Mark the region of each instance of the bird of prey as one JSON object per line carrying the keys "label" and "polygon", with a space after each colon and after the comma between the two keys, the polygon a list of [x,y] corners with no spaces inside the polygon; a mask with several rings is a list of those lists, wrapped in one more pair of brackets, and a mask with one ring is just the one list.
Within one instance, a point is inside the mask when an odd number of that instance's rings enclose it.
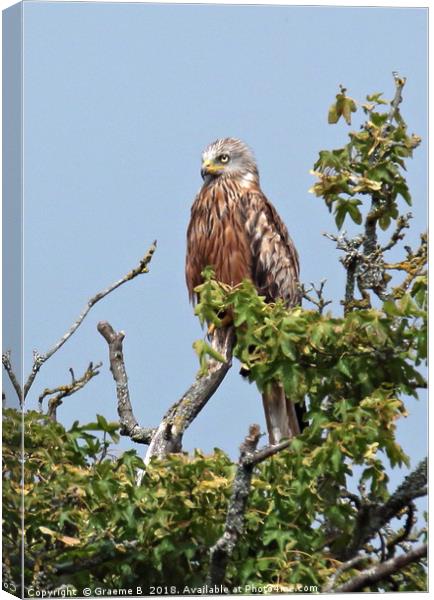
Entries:
{"label": "bird of prey", "polygon": [[[259,293],[270,303],[282,298],[288,308],[300,303],[299,284],[299,264],[297,252],[285,225],[274,207],[261,190],[258,169],[252,152],[243,141],[233,138],[219,139],[207,146],[202,155],[202,170],[203,185],[193,202],[187,236],[186,279],[190,300],[195,301],[195,287],[202,283],[201,273],[206,266],[213,267],[216,279],[233,287],[245,279],[251,280]],[[263,394],[263,403],[270,444],[277,444],[283,438],[289,438],[299,433],[302,427],[300,405],[295,406],[285,395],[281,383],[273,382]]]}

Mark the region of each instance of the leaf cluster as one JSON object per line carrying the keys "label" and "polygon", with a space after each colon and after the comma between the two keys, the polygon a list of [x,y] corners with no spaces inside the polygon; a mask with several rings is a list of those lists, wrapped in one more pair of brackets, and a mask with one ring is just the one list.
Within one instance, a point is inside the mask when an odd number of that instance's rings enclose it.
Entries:
{"label": "leaf cluster", "polygon": [[[360,106],[367,117],[358,130],[349,132],[349,142],[341,148],[321,151],[312,171],[318,180],[309,191],[323,198],[329,210],[333,211],[337,228],[341,228],[347,216],[358,225],[362,223],[362,212],[363,196],[375,197],[378,204],[378,221],[381,228],[386,231],[390,223],[399,217],[397,200],[400,196],[411,206],[412,200],[404,175],[405,167],[405,160],[413,155],[413,151],[421,142],[418,136],[408,134],[407,127],[398,110],[392,103],[383,99],[381,92],[367,96],[367,101]],[[337,99],[330,109],[328,122],[336,123],[342,115],[350,126],[350,114],[358,109],[354,100],[346,96],[344,91],[337,95]]]}
{"label": "leaf cluster", "polygon": [[118,424],[109,423],[99,415],[96,422],[80,426],[77,422],[69,430],[36,412],[28,411],[24,419],[26,469],[23,484],[25,521],[22,531],[20,519],[20,414],[11,408],[4,411],[4,530],[3,547],[10,559],[14,581],[20,581],[20,563],[17,542],[23,532],[25,547],[25,587],[38,586],[43,572],[43,590],[67,584],[81,590],[85,587],[124,587],[139,585],[145,592],[153,585],[203,585],[209,548],[220,533],[235,468],[226,455],[217,450],[209,457],[199,451],[191,458],[184,454],[173,455],[163,462],[155,461],[145,473],[141,487],[136,486],[137,470],[145,467],[134,449],[115,456],[100,438],[105,432],[114,444],[119,440]]}

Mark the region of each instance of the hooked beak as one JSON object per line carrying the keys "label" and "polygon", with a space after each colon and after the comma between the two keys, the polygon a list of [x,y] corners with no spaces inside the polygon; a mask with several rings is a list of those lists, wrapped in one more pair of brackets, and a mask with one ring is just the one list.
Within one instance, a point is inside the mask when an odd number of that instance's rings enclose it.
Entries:
{"label": "hooked beak", "polygon": [[216,175],[222,172],[222,171],[221,167],[217,165],[211,160],[208,159],[203,161],[201,169],[201,175],[204,180],[211,178],[209,177],[215,175]]}

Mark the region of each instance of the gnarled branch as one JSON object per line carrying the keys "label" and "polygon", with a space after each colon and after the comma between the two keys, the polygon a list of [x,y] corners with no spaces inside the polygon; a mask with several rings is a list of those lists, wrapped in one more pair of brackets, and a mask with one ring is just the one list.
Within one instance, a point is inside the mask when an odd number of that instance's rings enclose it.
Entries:
{"label": "gnarled branch", "polygon": [[215,330],[211,342],[213,349],[224,358],[224,363],[211,358],[208,364],[208,372],[196,380],[185,393],[165,414],[151,441],[145,459],[147,465],[153,457],[162,458],[173,452],[180,452],[182,448],[182,438],[185,431],[215,392],[223,380],[232,364],[232,351],[235,340],[235,329],[231,326]]}
{"label": "gnarled branch", "polygon": [[21,386],[16,376],[12,367],[11,360],[11,351],[7,351],[2,354],[2,363],[17,394],[19,401],[21,407],[23,403],[22,391]]}
{"label": "gnarled branch", "polygon": [[128,384],[128,379],[125,366],[123,354],[123,340],[125,336],[124,332],[117,333],[109,323],[105,321],[100,321],[97,326],[99,332],[105,339],[109,347],[109,353],[110,369],[116,384],[116,390],[118,403],[117,407],[121,425],[120,434],[129,437],[134,441],[138,443],[149,444],[155,431],[154,429],[140,427],[134,415],[130,399]]}
{"label": "gnarled branch", "polygon": [[250,426],[248,434],[240,447],[240,455],[227,514],[224,532],[210,550],[210,564],[206,584],[210,586],[219,586],[223,584],[226,572],[227,564],[242,533],[244,525],[244,517],[251,486],[252,475],[254,466],[291,445],[291,439],[273,446],[268,446],[260,450],[256,449],[261,435],[259,426],[255,424]]}
{"label": "gnarled branch", "polygon": [[70,369],[72,377],[72,380],[70,384],[62,385],[55,388],[45,388],[39,397],[39,404],[41,412],[43,400],[48,396],[52,396],[48,402],[48,409],[47,413],[48,417],[54,421],[56,421],[56,415],[57,409],[63,402],[63,398],[68,397],[84,387],[92,378],[99,374],[99,369],[102,365],[101,362],[95,365],[91,362],[82,377],[78,379],[75,379],[74,372]]}
{"label": "gnarled branch", "polygon": [[[110,367],[115,381],[118,403],[118,412],[121,423],[121,435],[129,436],[133,441],[150,445],[145,457],[145,465],[154,457],[163,458],[169,454],[182,451],[182,438],[185,431],[217,389],[231,365],[232,351],[235,338],[234,329],[230,327],[216,330],[212,340],[212,347],[225,359],[223,363],[213,359],[209,360],[207,373],[196,380],[190,387],[180,400],[171,406],[164,416],[158,428],[144,428],[139,425],[133,413],[128,386],[128,381],[123,354],[123,340],[126,335],[122,332],[116,333],[111,325],[107,322],[100,322],[97,327],[109,346]],[[141,472],[136,480],[141,483]]]}

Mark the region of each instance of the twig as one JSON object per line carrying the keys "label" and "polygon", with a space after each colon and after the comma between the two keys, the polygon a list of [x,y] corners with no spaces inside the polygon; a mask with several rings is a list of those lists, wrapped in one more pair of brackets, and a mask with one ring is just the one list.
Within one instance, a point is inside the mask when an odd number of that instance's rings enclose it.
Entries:
{"label": "twig", "polygon": [[426,232],[420,235],[421,241],[419,248],[415,251],[406,245],[405,248],[407,255],[406,259],[400,263],[386,264],[385,268],[392,270],[397,270],[406,272],[407,276],[401,284],[393,289],[393,297],[399,297],[404,293],[405,293],[416,277],[426,275],[426,266],[428,258],[428,241],[427,234]]}
{"label": "twig", "polygon": [[[324,308],[333,302],[330,300],[325,300],[323,296],[323,291],[326,281],[325,279],[320,282],[320,286],[317,288],[313,282],[310,283],[311,287],[308,289],[305,288],[304,283],[299,286],[302,297],[310,302],[315,305],[318,309],[319,314],[323,314]],[[313,290],[318,298],[315,298],[309,295]]]}
{"label": "twig", "polygon": [[44,354],[35,351],[33,365],[24,387],[24,399],[25,399],[33,383],[35,378],[43,364],[56,352],[60,349],[63,345],[76,331],[94,305],[124,283],[133,279],[139,275],[148,272],[148,267],[156,248],[156,241],[154,241],[147,252],[141,260],[138,266],[133,269],[123,277],[102,291],[93,296],[88,302],[76,320],[65,334],[59,339],[57,343]]}
{"label": "twig", "polygon": [[244,464],[249,464],[254,466],[265,460],[290,446],[292,440],[290,439],[279,443],[279,444],[267,446],[261,450],[257,450],[252,453],[246,454],[244,460]]}
{"label": "twig", "polygon": [[125,336],[124,332],[116,333],[111,325],[105,321],[100,321],[97,326],[98,331],[105,339],[109,347],[109,353],[110,369],[116,384],[117,401],[118,399],[117,408],[121,425],[120,434],[129,437],[137,443],[149,444],[155,431],[154,429],[140,427],[133,413],[128,386],[128,379],[125,366],[123,354],[123,340]]}
{"label": "twig", "polygon": [[211,340],[211,344],[218,354],[224,358],[224,362],[220,362],[211,358],[208,364],[208,372],[196,380],[179,400],[167,411],[153,437],[144,461],[147,465],[153,457],[162,458],[171,453],[180,452],[182,448],[182,438],[185,431],[215,392],[231,366],[233,345],[235,340],[235,335],[233,327],[216,329]]}
{"label": "twig", "polygon": [[386,245],[381,248],[383,253],[389,250],[397,244],[401,240],[406,236],[402,232],[404,228],[409,228],[409,221],[413,216],[411,212],[410,212],[405,215],[401,215],[397,220],[396,224],[396,228],[389,241]]}
{"label": "twig", "polygon": [[16,392],[19,400],[20,406],[22,406],[23,402],[22,391],[21,386],[17,379],[12,367],[11,362],[11,351],[7,351],[2,354],[2,363]]}
{"label": "twig", "polygon": [[395,84],[395,94],[394,98],[391,103],[391,107],[387,121],[387,125],[391,125],[393,120],[399,120],[399,105],[402,101],[402,90],[406,82],[406,78],[400,76],[395,70],[392,74],[394,78]]}
{"label": "twig", "polygon": [[344,593],[361,591],[368,586],[376,583],[397,572],[407,565],[419,560],[427,555],[427,544],[422,545],[409,551],[408,553],[399,555],[384,562],[378,562],[352,579],[333,590],[336,593]]}
{"label": "twig", "polygon": [[274,446],[268,446],[258,451],[256,450],[261,434],[259,425],[250,425],[249,432],[240,448],[240,455],[238,465],[233,484],[232,494],[229,503],[224,532],[210,550],[210,564],[206,584],[210,586],[219,586],[223,584],[226,572],[227,564],[242,533],[244,525],[244,516],[250,491],[252,475],[254,466],[289,446],[291,442],[286,441]]}
{"label": "twig", "polygon": [[91,362],[82,377],[78,379],[73,378],[71,384],[62,385],[55,388],[45,388],[39,397],[39,405],[41,413],[43,401],[47,396],[54,396],[48,400],[48,407],[47,414],[52,421],[56,421],[56,413],[57,409],[63,402],[63,398],[64,398],[73,394],[84,387],[92,378],[99,374],[99,369],[102,365],[102,362],[95,365]]}

